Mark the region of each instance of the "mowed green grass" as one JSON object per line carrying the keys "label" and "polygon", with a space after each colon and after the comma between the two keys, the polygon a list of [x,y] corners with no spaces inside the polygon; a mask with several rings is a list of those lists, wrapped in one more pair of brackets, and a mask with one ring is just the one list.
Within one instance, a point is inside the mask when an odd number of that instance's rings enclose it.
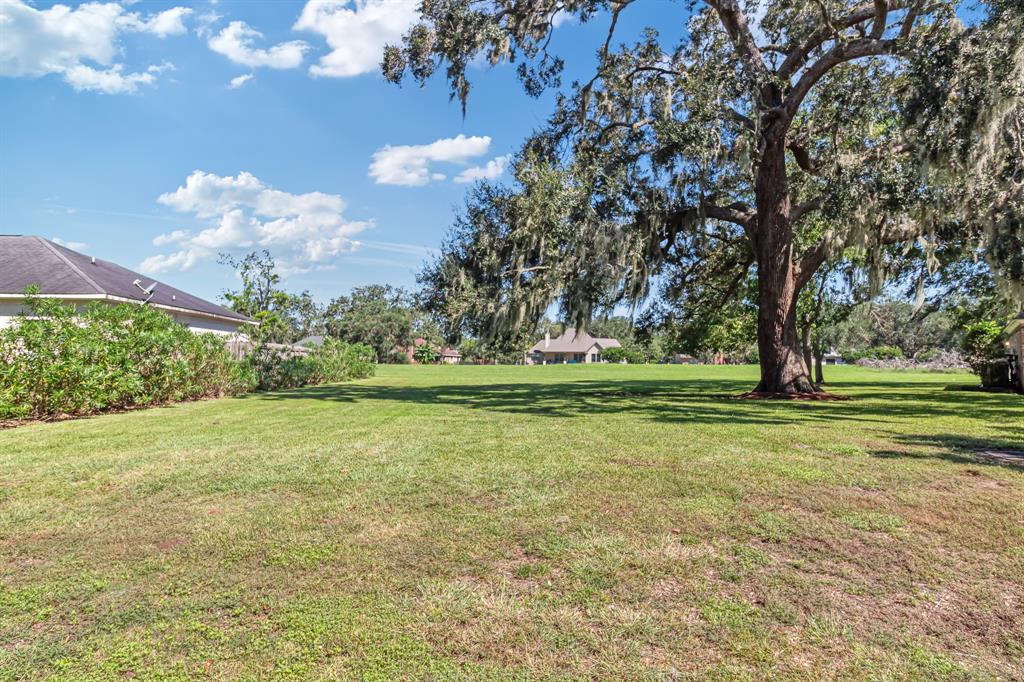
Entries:
{"label": "mowed green grass", "polygon": [[1017,395],[945,390],[948,385],[975,383],[971,375],[882,372],[849,367],[827,369],[831,390],[853,398],[845,402],[737,401],[756,382],[754,367],[654,366],[553,367],[379,367],[378,377],[353,383],[35,425],[0,432],[0,677],[6,679],[362,678],[367,679],[1024,679],[1024,468],[987,463],[975,455],[977,448],[1024,448],[1024,400]]}

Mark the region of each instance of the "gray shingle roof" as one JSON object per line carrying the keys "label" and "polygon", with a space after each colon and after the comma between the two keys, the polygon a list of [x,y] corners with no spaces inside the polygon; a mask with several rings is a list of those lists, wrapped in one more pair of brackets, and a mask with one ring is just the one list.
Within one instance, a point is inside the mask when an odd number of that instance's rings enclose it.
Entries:
{"label": "gray shingle roof", "polygon": [[[20,296],[29,284],[39,285],[41,294],[105,297],[109,296],[141,302],[146,301],[147,295],[132,283],[138,279],[143,287],[149,287],[155,280],[108,261],[95,259],[39,237],[0,235],[0,296]],[[246,316],[157,281],[150,302],[158,306],[177,308],[206,315],[213,315],[245,322],[251,321]]]}
{"label": "gray shingle roof", "polygon": [[567,328],[559,337],[550,339],[548,343],[543,339],[533,346],[530,352],[557,353],[584,353],[597,344],[603,349],[617,347],[621,345],[616,339],[593,337],[585,332],[578,332],[572,328]]}

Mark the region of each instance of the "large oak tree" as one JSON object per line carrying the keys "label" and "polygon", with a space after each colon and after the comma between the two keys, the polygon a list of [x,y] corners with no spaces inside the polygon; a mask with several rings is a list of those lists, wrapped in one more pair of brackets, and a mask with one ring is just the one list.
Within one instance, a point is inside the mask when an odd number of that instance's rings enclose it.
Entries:
{"label": "large oak tree", "polygon": [[[824,263],[855,251],[877,280],[883,276],[897,244],[907,243],[925,262],[933,258],[941,237],[963,242],[977,231],[980,204],[1012,263],[1020,247],[1020,160],[1012,152],[1020,140],[1024,73],[1019,4],[998,0],[968,12],[958,0],[764,0],[679,3],[675,20],[684,37],[668,45],[653,26],[627,44],[615,33],[630,0],[423,0],[421,22],[384,54],[383,73],[395,83],[407,75],[423,83],[441,66],[464,108],[470,93],[468,66],[483,54],[493,63],[518,60],[520,77],[530,95],[559,85],[563,63],[549,48],[560,18],[605,22],[608,30],[592,77],[563,91],[549,124],[526,142],[515,163],[513,187],[483,186],[474,191],[442,257],[424,276],[435,291],[434,307],[468,317],[486,315],[492,326],[515,330],[540,318],[554,300],[575,323],[584,325],[597,308],[645,299],[657,281],[665,294],[685,301],[695,293],[734,296],[753,267],[758,285],[757,337],[761,371],[758,393],[786,394],[818,391],[802,358],[797,305],[801,291]],[[1009,45],[986,47],[958,13],[972,26],[994,21]],[[962,191],[970,174],[993,179],[977,192]]]}

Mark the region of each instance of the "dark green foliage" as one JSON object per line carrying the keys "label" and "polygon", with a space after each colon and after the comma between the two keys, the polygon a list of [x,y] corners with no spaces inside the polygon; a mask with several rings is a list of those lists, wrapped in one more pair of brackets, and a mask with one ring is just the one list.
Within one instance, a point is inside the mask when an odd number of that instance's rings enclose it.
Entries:
{"label": "dark green foliage", "polygon": [[256,388],[260,390],[279,390],[326,383],[334,383],[373,376],[375,369],[373,349],[363,344],[350,344],[331,338],[325,338],[323,344],[304,355],[294,354],[287,349],[268,345],[257,346],[245,359],[244,363],[254,375]]}
{"label": "dark green foliage", "polygon": [[229,354],[223,337],[212,334],[195,334],[158,309],[144,305],[91,303],[82,310],[56,300],[37,297],[30,290],[24,303],[31,314],[18,318],[12,326],[0,331],[0,419],[38,418],[85,415],[101,411],[233,395],[257,389],[265,390],[344,381],[373,375],[373,350],[364,345],[343,343],[330,338],[307,355],[287,357],[280,348],[262,342],[240,363]]}
{"label": "dark green foliage", "polygon": [[644,364],[650,361],[639,349],[623,347],[614,347],[602,350],[602,358],[607,362],[613,363]]}
{"label": "dark green foliage", "polygon": [[335,383],[349,380],[366,378],[374,375],[375,369],[373,349],[364,344],[351,344],[325,337],[323,344],[303,359],[308,367],[307,384]]}
{"label": "dark green foliage", "polygon": [[259,252],[252,252],[239,260],[227,254],[221,254],[219,262],[235,269],[242,282],[242,289],[235,291],[224,291],[223,296],[228,302],[230,308],[259,322],[259,328],[253,332],[258,341],[272,343],[290,343],[310,335],[324,333],[324,310],[315,301],[308,290],[296,295],[279,288],[281,277],[276,271],[276,262],[267,250]]}
{"label": "dark green foliage", "polygon": [[843,353],[843,360],[849,363],[853,363],[861,359],[885,360],[892,359],[901,359],[905,357],[903,352],[898,346],[885,346],[884,345],[864,349],[851,351]]}
{"label": "dark green foliage", "polygon": [[1002,344],[1002,333],[1003,325],[995,321],[979,321],[966,326],[962,346],[965,356],[973,371],[981,376],[986,385],[992,366],[1001,361],[1005,363],[1003,356],[1007,353]]}
{"label": "dark green foliage", "polygon": [[222,339],[212,334],[194,334],[163,312],[150,306],[90,304],[77,314],[74,306],[51,299],[38,298],[30,293],[25,302],[32,315],[17,319],[11,327],[0,331],[0,418],[38,418],[63,415],[80,415],[106,410],[235,394],[251,389],[250,376],[229,355]]}
{"label": "dark green foliage", "polygon": [[439,359],[439,355],[437,351],[428,344],[424,344],[416,348],[414,355],[416,361],[422,364],[433,364]]}
{"label": "dark green foliage", "polygon": [[402,362],[406,348],[410,347],[416,337],[423,337],[430,341],[439,342],[439,335],[431,324],[416,308],[412,296],[402,288],[385,285],[369,285],[353,289],[350,295],[336,298],[326,307],[326,331],[328,335],[352,343],[362,343],[373,349],[379,362]]}

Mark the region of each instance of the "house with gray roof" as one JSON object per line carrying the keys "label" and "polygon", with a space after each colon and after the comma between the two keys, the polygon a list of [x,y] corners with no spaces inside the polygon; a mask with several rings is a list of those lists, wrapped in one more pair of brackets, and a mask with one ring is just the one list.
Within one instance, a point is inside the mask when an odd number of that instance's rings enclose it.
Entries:
{"label": "house with gray roof", "polygon": [[30,285],[39,286],[39,296],[53,298],[79,306],[95,301],[113,304],[125,303],[144,304],[164,310],[177,322],[196,332],[209,332],[226,335],[245,330],[256,323],[248,317],[108,261],[85,255],[40,237],[13,235],[0,235],[0,328],[8,326],[14,317],[23,312],[24,290]]}
{"label": "house with gray roof", "polygon": [[526,364],[558,364],[597,363],[604,362],[603,351],[609,348],[616,348],[622,345],[614,338],[597,338],[572,328],[567,328],[559,337],[552,339],[549,333],[545,333],[545,338],[534,345],[526,355],[525,360]]}

